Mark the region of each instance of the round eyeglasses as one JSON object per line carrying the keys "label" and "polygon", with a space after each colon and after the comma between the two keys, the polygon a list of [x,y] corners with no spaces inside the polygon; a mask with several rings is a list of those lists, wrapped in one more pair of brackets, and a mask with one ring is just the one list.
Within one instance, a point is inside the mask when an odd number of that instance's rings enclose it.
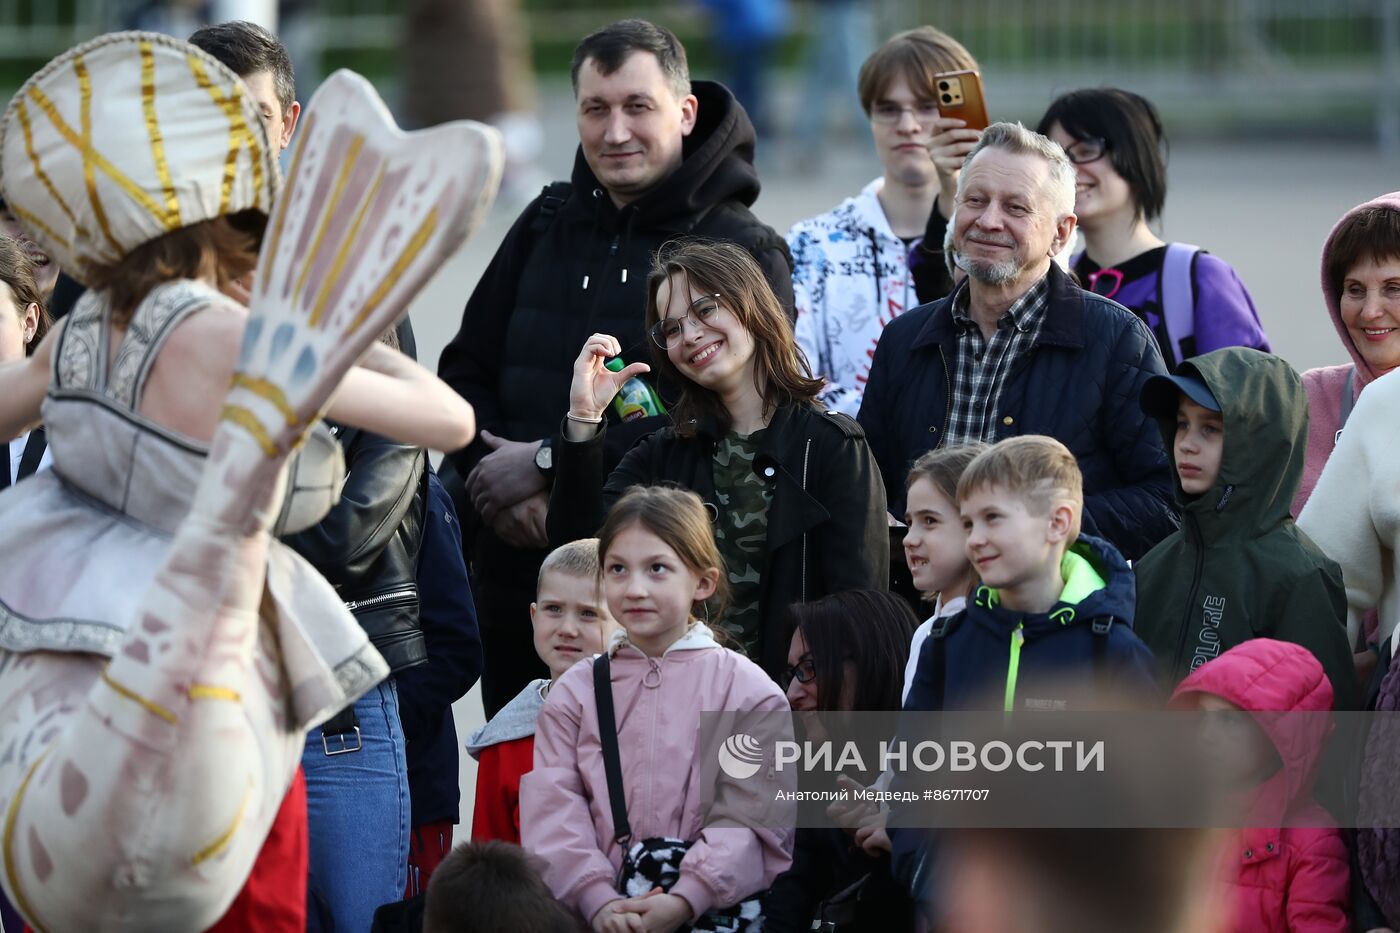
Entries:
{"label": "round eyeglasses", "polygon": [[911,113],[918,124],[930,124],[939,114],[938,104],[933,101],[920,101],[911,106],[905,106],[882,100],[871,107],[870,117],[874,122],[887,125],[895,125],[901,121],[905,113]]}
{"label": "round eyeglasses", "polygon": [[1101,159],[1107,151],[1106,141],[1102,138],[1095,137],[1078,140],[1066,147],[1065,152],[1070,162],[1074,164],[1087,164]]}
{"label": "round eyeglasses", "polygon": [[782,682],[786,688],[794,680],[801,684],[809,684],[817,677],[813,658],[808,655],[800,659],[798,664],[787,667],[783,674]]}
{"label": "round eyeglasses", "polygon": [[682,336],[685,321],[689,321],[698,327],[703,327],[714,320],[721,309],[719,302],[720,294],[709,294],[695,299],[688,307],[684,315],[677,317],[665,317],[653,324],[649,332],[652,340],[660,349],[667,350],[679,343]]}

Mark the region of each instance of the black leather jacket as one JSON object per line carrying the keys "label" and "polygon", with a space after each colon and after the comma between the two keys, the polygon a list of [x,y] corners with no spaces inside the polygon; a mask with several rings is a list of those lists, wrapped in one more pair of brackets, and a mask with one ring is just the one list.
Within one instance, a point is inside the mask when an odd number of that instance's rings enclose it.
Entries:
{"label": "black leather jacket", "polygon": [[347,474],[339,501],[318,525],[282,539],[318,569],[340,594],[393,672],[426,662],[428,652],[419,624],[419,601],[416,577],[423,527],[425,496],[423,477],[426,454],[421,448],[406,446],[362,430],[331,425],[344,451]]}

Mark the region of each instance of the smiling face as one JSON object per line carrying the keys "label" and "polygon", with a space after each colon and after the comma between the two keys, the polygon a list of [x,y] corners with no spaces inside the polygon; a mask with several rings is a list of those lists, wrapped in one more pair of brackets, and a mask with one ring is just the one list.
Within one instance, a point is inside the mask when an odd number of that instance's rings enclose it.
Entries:
{"label": "smiling face", "polygon": [[926,186],[937,181],[937,172],[928,150],[931,120],[938,116],[937,103],[932,98],[916,95],[903,75],[896,75],[880,95],[872,102],[870,117],[873,140],[886,177],[912,187]]}
{"label": "smiling face", "polygon": [[714,567],[700,572],[687,567],[670,546],[640,524],[631,524],[613,536],[602,562],[604,589],[609,610],[626,631],[630,642],[649,656],[658,656],[683,635],[690,620],[694,605],[714,595],[720,571]]}
{"label": "smiling face", "polygon": [[966,553],[978,575],[987,586],[1003,591],[1014,590],[1059,574],[1059,562],[1070,526],[1065,503],[1057,503],[1045,512],[1035,508],[1027,496],[1010,491],[998,485],[978,486],[963,496],[959,506],[967,536]]}
{"label": "smiling face", "polygon": [[1183,395],[1179,400],[1176,433],[1173,449],[1174,460],[1183,491],[1186,495],[1198,496],[1209,490],[1216,481],[1222,460],[1224,432],[1222,415],[1190,400]]}
{"label": "smiling face", "polygon": [[580,65],[577,81],[577,125],[585,162],[619,207],[631,203],[671,175],[683,163],[683,141],[694,129],[698,104],[695,95],[676,97],[654,53],[638,51],[628,56],[617,70],[604,76],[591,56]]}
{"label": "smiling face", "polygon": [[28,234],[20,224],[17,218],[4,207],[0,207],[0,234],[18,242],[34,266],[35,284],[46,302],[54,290],[60,270],[57,264],[48,255]]}
{"label": "smiling face", "polygon": [[905,519],[907,529],[903,544],[905,556],[915,588],[926,595],[966,585],[971,574],[966,549],[967,533],[956,505],[928,478],[919,478],[909,488],[906,495],[907,509]]}
{"label": "smiling face", "polygon": [[[1104,149],[1101,156],[1092,161],[1076,163],[1075,214],[1080,225],[1092,228],[1108,223],[1126,223],[1135,217],[1138,210],[1133,190],[1127,181],[1116,171],[1109,153]],[[1091,150],[1095,143],[1070,136],[1057,122],[1050,129],[1048,136],[1063,147],[1074,158]]]}
{"label": "smiling face", "polygon": [[681,330],[666,351],[669,360],[683,377],[723,397],[754,387],[755,344],[751,334],[725,305],[723,296],[717,299],[687,282],[684,276],[676,273],[658,286],[656,304],[662,311],[662,317],[680,322]]}
{"label": "smiling face", "polygon": [[538,655],[548,666],[552,680],[556,680],[579,660],[602,652],[617,625],[604,603],[597,578],[555,571],[544,573],[538,589],[536,601],[530,604],[534,646]]}
{"label": "smiling face", "polygon": [[978,152],[962,171],[954,227],[955,262],[973,279],[994,286],[1029,286],[1044,275],[1053,256],[1065,245],[1074,228],[1075,215],[1057,219],[1048,189],[1049,168],[1044,159],[1029,153],[1017,153],[991,146]]}
{"label": "smiling face", "polygon": [[1371,256],[1358,262],[1348,270],[1343,280],[1340,298],[1341,318],[1357,351],[1371,368],[1380,374],[1400,366],[1400,258],[1377,259]]}

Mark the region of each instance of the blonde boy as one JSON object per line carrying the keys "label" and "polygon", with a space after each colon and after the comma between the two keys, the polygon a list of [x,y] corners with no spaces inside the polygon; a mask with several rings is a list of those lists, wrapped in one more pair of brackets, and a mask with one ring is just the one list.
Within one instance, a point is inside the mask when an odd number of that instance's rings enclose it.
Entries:
{"label": "blonde boy", "polygon": [[549,668],[550,678],[533,681],[468,740],[467,751],[479,761],[472,832],[474,842],[495,839],[518,844],[520,840],[519,784],[521,776],[532,769],[535,721],[552,684],[578,661],[601,652],[618,625],[609,613],[600,588],[598,539],[590,538],[567,543],[549,554],[538,573],[536,599],[530,606],[535,651]]}

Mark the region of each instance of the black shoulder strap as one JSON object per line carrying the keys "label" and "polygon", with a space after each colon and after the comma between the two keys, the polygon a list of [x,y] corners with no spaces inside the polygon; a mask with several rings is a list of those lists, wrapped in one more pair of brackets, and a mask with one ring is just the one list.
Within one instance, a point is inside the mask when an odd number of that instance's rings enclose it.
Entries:
{"label": "black shoulder strap", "polygon": [[1108,654],[1109,634],[1115,621],[1112,616],[1104,618],[1097,618],[1092,621],[1091,628],[1094,637],[1092,644],[1092,663],[1096,682],[1102,687],[1107,686]]}
{"label": "black shoulder strap", "polygon": [[554,218],[568,198],[572,189],[571,183],[566,181],[556,181],[548,185],[542,190],[541,201],[537,212],[530,226],[531,233],[536,236],[548,230]]}
{"label": "black shoulder strap", "polygon": [[963,617],[963,611],[950,616],[946,616],[935,619],[928,636],[932,644],[931,650],[932,654],[933,671],[935,679],[935,701],[934,710],[943,711],[945,707],[946,659],[945,640]]}
{"label": "black shoulder strap", "polygon": [[630,841],[631,829],[627,814],[610,677],[610,660],[606,651],[593,661],[593,677],[603,759],[614,826],[614,841],[625,849]]}

